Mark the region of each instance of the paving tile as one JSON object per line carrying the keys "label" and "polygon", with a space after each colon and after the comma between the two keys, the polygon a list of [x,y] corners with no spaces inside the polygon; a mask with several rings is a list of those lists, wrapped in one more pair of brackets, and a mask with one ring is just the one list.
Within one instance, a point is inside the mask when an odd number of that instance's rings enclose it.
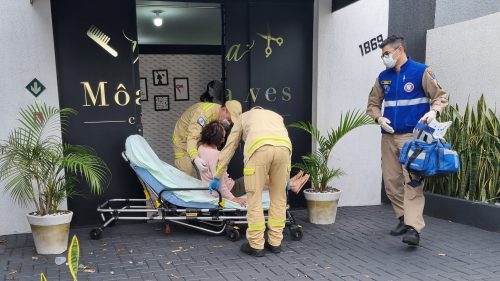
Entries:
{"label": "paving tile", "polygon": [[[303,227],[304,237],[301,241],[283,240],[281,254],[266,253],[265,257],[253,258],[240,252],[239,248],[243,241],[229,242],[222,236],[211,236],[173,225],[173,233],[164,234],[160,224],[134,224],[120,223],[104,232],[101,240],[95,241],[88,238],[89,228],[81,228],[70,231],[79,237],[81,250],[80,262],[97,271],[93,273],[79,272],[79,280],[177,280],[220,280],[227,281],[266,280],[375,280],[379,281],[402,280],[434,281],[453,280],[500,280],[500,234],[425,216],[427,226],[422,234],[420,247],[408,247],[401,242],[401,237],[390,236],[388,232],[397,222],[389,205],[364,207],[340,207],[335,225],[312,225],[307,222],[307,212],[303,210],[293,210],[297,220]],[[0,268],[0,280],[39,280],[39,272],[45,272],[51,280],[71,280],[68,268],[55,265],[53,255],[39,255],[35,252],[31,234],[0,236]]]}

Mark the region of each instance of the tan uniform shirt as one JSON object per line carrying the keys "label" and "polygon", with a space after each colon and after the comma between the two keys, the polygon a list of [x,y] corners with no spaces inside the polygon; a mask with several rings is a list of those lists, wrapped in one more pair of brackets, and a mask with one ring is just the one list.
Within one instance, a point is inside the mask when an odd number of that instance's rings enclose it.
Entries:
{"label": "tan uniform shirt", "polygon": [[[432,109],[437,111],[440,114],[444,108],[448,105],[448,95],[441,87],[437,81],[433,76],[432,71],[429,66],[424,73],[422,80],[422,85],[425,93],[430,99]],[[381,87],[377,78],[368,99],[367,114],[376,120],[377,118],[382,116],[381,110],[384,98],[384,93]]]}
{"label": "tan uniform shirt", "polygon": [[216,171],[215,177],[220,179],[226,169],[229,162],[233,156],[235,151],[241,139],[245,142],[244,149],[244,161],[246,162],[257,149],[265,145],[282,146],[287,148],[292,152],[292,145],[288,136],[288,132],[284,124],[283,119],[280,115],[272,111],[260,108],[253,108],[240,116],[234,125],[228,138],[227,142],[220,155]]}
{"label": "tan uniform shirt", "polygon": [[221,105],[213,103],[200,102],[193,105],[184,112],[176,123],[172,138],[172,142],[175,147],[175,158],[182,158],[186,152],[193,161],[198,155],[197,147],[201,137],[201,133],[203,126],[213,121],[218,119],[218,116]]}

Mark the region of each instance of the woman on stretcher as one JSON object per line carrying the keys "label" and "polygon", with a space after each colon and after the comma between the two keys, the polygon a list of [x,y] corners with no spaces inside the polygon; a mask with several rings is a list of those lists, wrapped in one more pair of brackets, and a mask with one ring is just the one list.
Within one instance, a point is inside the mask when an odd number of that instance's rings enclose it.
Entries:
{"label": "woman on stretcher", "polygon": [[[199,157],[205,161],[209,169],[205,172],[201,172],[200,175],[203,185],[208,186],[213,177],[214,171],[215,173],[218,158],[220,151],[217,149],[223,144],[226,133],[224,127],[220,121],[213,121],[205,126],[202,130],[201,135],[201,144],[198,149]],[[231,179],[226,171],[221,180],[220,192],[223,198],[232,201],[236,202],[243,206],[246,206],[246,200],[239,197],[245,194],[244,177],[241,177],[236,180]],[[290,189],[297,194],[302,188],[309,178],[309,175],[304,173],[303,171],[299,171],[296,175],[290,178]],[[267,180],[265,189],[268,187]]]}

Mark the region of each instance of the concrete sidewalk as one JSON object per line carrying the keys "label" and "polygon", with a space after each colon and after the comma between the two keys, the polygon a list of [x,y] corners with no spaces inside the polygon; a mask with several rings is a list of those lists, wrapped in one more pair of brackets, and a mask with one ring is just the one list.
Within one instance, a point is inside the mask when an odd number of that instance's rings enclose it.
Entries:
{"label": "concrete sidewalk", "polygon": [[[80,263],[88,267],[90,272],[79,271],[77,280],[292,280],[496,280],[500,280],[500,234],[429,217],[425,218],[427,224],[419,247],[409,247],[401,242],[401,237],[390,236],[388,231],[398,223],[389,205],[364,207],[344,207],[339,209],[336,224],[328,226],[321,226],[308,224],[306,210],[293,211],[304,231],[304,238],[296,243],[285,238],[282,253],[277,255],[268,253],[262,258],[251,257],[239,252],[239,246],[245,241],[231,242],[222,236],[211,236],[173,225],[171,234],[163,233],[162,224],[137,224],[117,225],[104,231],[101,241],[89,240],[89,229],[78,229],[71,231],[79,237],[81,250]],[[55,256],[42,256],[35,253],[31,234],[0,236],[0,280],[39,280],[39,272],[46,272],[49,281],[60,280],[72,280],[66,265],[57,266],[54,262]]]}

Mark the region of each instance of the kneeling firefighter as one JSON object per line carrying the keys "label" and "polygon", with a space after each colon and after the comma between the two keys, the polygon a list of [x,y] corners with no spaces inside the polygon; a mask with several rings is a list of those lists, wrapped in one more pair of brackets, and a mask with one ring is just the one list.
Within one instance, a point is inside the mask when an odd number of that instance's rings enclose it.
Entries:
{"label": "kneeling firefighter", "polygon": [[228,126],[233,123],[233,119],[238,117],[242,111],[241,103],[235,100],[231,100],[226,102],[223,106],[215,103],[201,102],[195,104],[190,107],[184,112],[176,123],[172,138],[173,150],[175,154],[175,164],[177,168],[194,177],[198,177],[197,169],[202,172],[206,171],[208,168],[207,164],[198,156],[198,143],[200,139],[202,128],[207,124],[216,120],[220,120]]}

